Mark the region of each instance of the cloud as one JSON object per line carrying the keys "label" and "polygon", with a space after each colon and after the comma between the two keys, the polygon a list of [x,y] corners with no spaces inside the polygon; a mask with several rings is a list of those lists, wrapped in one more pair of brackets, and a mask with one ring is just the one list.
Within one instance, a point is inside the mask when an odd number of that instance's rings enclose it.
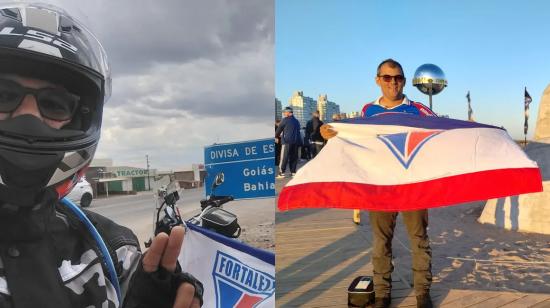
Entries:
{"label": "cloud", "polygon": [[248,116],[253,120],[260,119],[267,121],[273,118],[273,74],[272,45],[263,44],[258,46],[254,49],[234,56],[223,57],[218,59],[204,59],[176,64],[160,64],[141,74],[123,75],[113,80],[113,96],[107,106],[127,105],[147,113],[171,111],[187,111],[199,117],[206,116]]}
{"label": "cloud", "polygon": [[[245,140],[268,138],[273,134],[273,125],[264,121],[249,121],[244,118],[231,118],[223,117],[219,118],[207,117],[202,118],[192,117],[187,114],[175,117],[167,117],[162,115],[138,116],[132,117],[140,124],[133,126],[127,122],[127,117],[122,115],[127,112],[123,106],[106,109],[105,120],[102,137],[95,157],[106,158],[113,158],[115,165],[144,166],[145,155],[149,155],[152,168],[164,170],[185,168],[196,162],[203,162],[204,147],[215,143],[235,142]],[[114,157],[112,153],[118,153]]]}
{"label": "cloud", "polygon": [[71,1],[63,1],[66,7],[84,19],[96,33],[108,52],[114,70],[124,74],[145,70],[159,63],[182,63],[202,58],[211,59],[233,54],[239,54],[255,48],[259,42],[266,40],[273,41],[274,21],[273,1],[242,1],[220,0],[190,1],[173,0],[155,1],[141,1],[121,0],[115,1],[101,0],[84,2],[76,4]]}
{"label": "cloud", "polygon": [[150,155],[152,168],[165,169],[185,168],[193,163],[203,161],[203,147],[216,142],[229,142],[265,138],[273,136],[274,62],[274,4],[271,0],[255,1],[207,0],[203,1],[132,1],[128,0],[75,2],[67,0],[52,0],[53,3],[64,8],[89,26],[104,45],[111,64],[113,83],[113,95],[105,106],[102,137],[95,157],[112,158],[116,165],[145,166],[145,155]]}

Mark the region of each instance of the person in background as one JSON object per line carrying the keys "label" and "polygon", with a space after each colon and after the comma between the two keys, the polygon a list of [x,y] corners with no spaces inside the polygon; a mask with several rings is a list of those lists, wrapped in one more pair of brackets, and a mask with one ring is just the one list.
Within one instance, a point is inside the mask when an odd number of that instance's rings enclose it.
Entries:
{"label": "person in background", "polygon": [[[281,150],[281,144],[278,139],[275,139],[275,165],[278,166],[279,166],[280,162]],[[278,118],[275,122],[275,132],[276,132],[278,127],[280,124],[281,120],[278,120]]]}
{"label": "person in background", "polygon": [[311,155],[313,159],[321,150],[324,145],[325,141],[323,137],[321,136],[320,131],[320,127],[324,124],[319,118],[319,111],[312,112],[312,118],[307,122],[306,127],[306,135],[309,135],[310,143]]}
{"label": "person in background", "polygon": [[302,140],[301,146],[299,147],[300,149],[300,155],[301,159],[305,160],[309,160],[312,158],[311,155],[311,151],[310,146],[311,148],[310,137],[305,126],[303,129],[304,130],[304,134]]}
{"label": "person in background", "polygon": [[286,107],[283,111],[284,116],[275,133],[275,141],[281,143],[281,155],[279,167],[279,171],[276,178],[284,178],[287,166],[288,164],[292,177],[296,173],[298,158],[298,148],[301,143],[300,124],[298,120],[293,115],[293,111],[291,107]]}

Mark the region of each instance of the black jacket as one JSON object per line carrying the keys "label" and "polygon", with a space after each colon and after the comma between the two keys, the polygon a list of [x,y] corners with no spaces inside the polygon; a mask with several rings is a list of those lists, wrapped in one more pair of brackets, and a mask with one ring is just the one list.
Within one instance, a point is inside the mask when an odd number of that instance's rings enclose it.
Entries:
{"label": "black jacket", "polygon": [[[181,281],[173,278],[178,275],[159,271],[152,274],[143,273],[141,263],[141,254],[137,238],[131,231],[98,214],[89,211],[85,212],[101,235],[107,246],[116,269],[124,303],[118,303],[116,292],[109,279],[98,248],[90,233],[78,219],[62,205],[52,206],[51,202],[28,209],[0,205],[0,308],[23,307],[59,308],[98,307],[148,307],[147,303],[156,302],[155,307],[172,307],[175,290]],[[169,279],[169,284],[161,282]]]}
{"label": "black jacket", "polygon": [[307,122],[306,127],[306,132],[310,137],[310,141],[324,142],[324,140],[320,133],[320,128],[324,123],[317,117],[312,117],[312,119]]}
{"label": "black jacket", "polygon": [[278,139],[280,136],[283,144],[295,144],[302,145],[302,140],[300,132],[300,124],[298,120],[292,115],[282,119],[276,131],[275,135]]}

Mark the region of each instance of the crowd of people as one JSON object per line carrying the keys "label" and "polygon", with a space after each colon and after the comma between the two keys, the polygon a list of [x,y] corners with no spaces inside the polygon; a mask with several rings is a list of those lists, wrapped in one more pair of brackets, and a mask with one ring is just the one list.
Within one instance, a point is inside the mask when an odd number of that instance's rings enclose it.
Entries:
{"label": "crowd of people", "polygon": [[[327,141],[321,135],[320,128],[324,123],[320,118],[320,114],[318,110],[311,114],[311,118],[307,123],[305,127],[301,128],[298,120],[294,117],[292,107],[286,107],[283,111],[283,119],[275,121],[275,138],[276,148],[275,163],[278,167],[278,171],[277,178],[284,178],[286,176],[286,170],[288,165],[291,178],[296,173],[297,165],[299,160],[309,160],[314,158],[321,150]],[[302,129],[304,132],[302,135]]]}

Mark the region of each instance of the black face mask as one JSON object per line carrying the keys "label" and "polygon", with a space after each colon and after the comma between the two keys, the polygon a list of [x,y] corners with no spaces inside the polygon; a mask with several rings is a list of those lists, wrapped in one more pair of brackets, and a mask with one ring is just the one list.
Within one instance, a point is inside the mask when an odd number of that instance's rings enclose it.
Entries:
{"label": "black face mask", "polygon": [[17,117],[4,120],[0,120],[0,132],[5,135],[19,139],[24,140],[28,143],[41,140],[48,141],[67,139],[73,138],[83,135],[82,131],[70,129],[56,129],[49,126],[37,117],[29,114],[25,114]]}
{"label": "black face mask", "polygon": [[[0,172],[1,176],[0,189],[0,203],[7,203],[19,206],[27,207],[36,205],[41,200],[44,188],[55,171],[63,157],[63,152],[51,152],[48,154],[37,152],[32,152],[18,151],[14,149],[0,144]],[[2,130],[5,135],[10,135],[14,138],[20,139],[22,143],[32,143],[30,135],[37,134],[39,139],[48,138],[49,134],[54,133],[53,129],[45,124],[39,119],[31,115],[23,115],[15,118],[0,121],[2,128],[10,128],[12,129]],[[16,133],[21,131],[26,135],[20,135]]]}
{"label": "black face mask", "polygon": [[22,189],[32,189],[35,187],[45,187],[62,158],[62,155],[48,154],[35,154],[21,153],[9,150],[0,149],[0,169],[3,175],[2,180],[4,184],[9,187],[16,187]]}

